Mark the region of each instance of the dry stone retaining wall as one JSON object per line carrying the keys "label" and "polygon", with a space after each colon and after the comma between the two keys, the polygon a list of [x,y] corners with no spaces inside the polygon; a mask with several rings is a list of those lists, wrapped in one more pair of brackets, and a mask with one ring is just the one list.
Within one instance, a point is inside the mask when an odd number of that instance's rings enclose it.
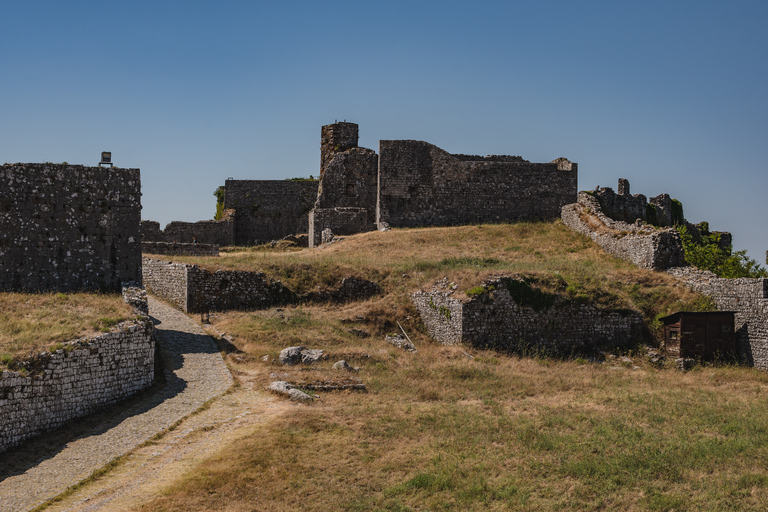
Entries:
{"label": "dry stone retaining wall", "polygon": [[659,229],[641,222],[633,224],[614,220],[604,214],[597,199],[587,192],[579,192],[577,203],[567,205],[562,208],[561,217],[566,226],[575,231],[589,237],[599,245],[608,253],[631,262],[639,267],[658,270],[685,265],[682,243],[679,233],[674,228],[663,228]]}
{"label": "dry stone retaining wall", "polygon": [[618,347],[628,347],[640,340],[643,334],[643,323],[641,314],[637,312],[602,311],[590,305],[572,303],[559,300],[549,307],[538,310],[531,306],[519,306],[504,284],[504,278],[488,283],[494,290],[470,299],[460,300],[451,297],[451,292],[436,288],[429,292],[417,292],[411,299],[419,311],[430,335],[439,342],[449,345],[466,344],[476,347],[518,351],[531,350],[559,355],[589,354]]}
{"label": "dry stone retaining wall", "polygon": [[3,371],[0,375],[0,453],[35,435],[59,427],[69,420],[84,416],[100,408],[126,398],[151,385],[154,379],[154,364],[155,346],[152,323],[147,319],[121,323],[115,331],[91,338],[72,341],[53,353],[41,353],[26,362],[29,372],[27,376],[15,371]]}
{"label": "dry stone retaining wall", "polygon": [[119,291],[124,282],[141,282],[141,251],[139,226],[141,208],[140,169],[103,168],[63,164],[19,164],[4,164],[0,169],[0,290],[33,291],[53,290],[64,291],[87,290]]}
{"label": "dry stone retaining wall", "polygon": [[677,277],[697,292],[710,296],[721,311],[735,311],[735,331],[739,356],[742,362],[763,370],[768,370],[768,278],[744,278],[736,279],[718,278],[715,274],[690,267],[670,268],[667,272]]}
{"label": "dry stone retaining wall", "polygon": [[342,302],[366,299],[380,293],[380,287],[372,282],[352,277],[344,278],[337,289],[297,295],[277,281],[269,281],[263,273],[227,270],[210,271],[194,265],[144,258],[145,285],[148,291],[172,304],[186,313],[197,313],[215,311],[261,309],[304,301],[323,302],[327,301]]}
{"label": "dry stone retaining wall", "polygon": [[271,282],[260,272],[231,271],[219,270],[212,272],[195,265],[171,262],[148,258],[144,258],[145,286],[151,293],[168,301],[183,311],[189,313],[196,313],[237,309],[260,309],[295,302],[295,295],[278,282]]}

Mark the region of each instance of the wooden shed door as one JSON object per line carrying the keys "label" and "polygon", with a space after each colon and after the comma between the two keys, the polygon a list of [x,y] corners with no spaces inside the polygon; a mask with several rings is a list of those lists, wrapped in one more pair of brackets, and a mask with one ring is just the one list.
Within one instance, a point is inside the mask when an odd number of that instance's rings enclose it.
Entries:
{"label": "wooden shed door", "polygon": [[707,329],[706,322],[702,321],[695,324],[694,331],[694,355],[701,357],[706,357],[707,345]]}

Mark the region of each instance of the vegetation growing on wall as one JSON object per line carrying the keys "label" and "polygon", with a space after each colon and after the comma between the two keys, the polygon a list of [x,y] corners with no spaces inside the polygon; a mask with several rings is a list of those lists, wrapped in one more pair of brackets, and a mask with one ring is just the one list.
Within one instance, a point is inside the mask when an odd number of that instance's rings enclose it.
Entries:
{"label": "vegetation growing on wall", "polygon": [[751,278],[768,277],[768,271],[759,265],[757,261],[748,257],[745,250],[733,252],[731,246],[721,246],[721,233],[710,233],[707,222],[701,222],[700,227],[701,242],[696,241],[685,224],[678,224],[676,227],[681,237],[687,263],[700,269],[710,271],[723,278]]}

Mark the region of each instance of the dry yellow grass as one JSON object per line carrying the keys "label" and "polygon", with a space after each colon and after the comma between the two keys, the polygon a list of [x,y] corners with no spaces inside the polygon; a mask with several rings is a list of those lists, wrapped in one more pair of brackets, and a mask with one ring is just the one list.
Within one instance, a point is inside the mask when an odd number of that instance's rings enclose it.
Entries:
{"label": "dry yellow grass", "polygon": [[402,319],[414,313],[409,298],[414,291],[431,287],[436,280],[446,277],[458,286],[458,294],[478,285],[493,274],[521,275],[535,278],[534,287],[573,299],[593,302],[607,308],[627,308],[641,311],[649,325],[654,325],[655,318],[683,309],[700,310],[712,308],[711,302],[685,288],[669,275],[638,268],[608,255],[588,238],[570,231],[559,221],[542,223],[489,224],[443,228],[398,229],[384,232],[370,232],[348,237],[340,242],[319,248],[296,251],[276,251],[263,246],[254,248],[234,248],[218,257],[174,257],[175,260],[198,264],[206,268],[261,271],[299,293],[336,286],[343,277],[352,275],[373,280],[381,285],[386,297],[378,305],[381,315],[389,317],[391,325],[382,327],[389,330],[397,318]]}
{"label": "dry yellow grass", "polygon": [[[311,406],[293,405],[294,411],[245,436],[182,477],[164,496],[140,507],[144,511],[415,510],[762,510],[768,506],[768,408],[768,374],[745,368],[707,365],[688,373],[648,365],[641,355],[630,353],[632,364],[610,359],[605,364],[521,357],[436,344],[428,338],[408,296],[444,276],[466,290],[493,273],[517,273],[538,278],[538,285],[555,294],[641,309],[650,325],[656,316],[676,309],[712,306],[664,274],[641,270],[607,256],[588,239],[571,233],[558,222],[403,230],[357,235],[325,248],[286,253],[253,248],[214,259],[187,259],[213,267],[261,270],[299,291],[331,285],[346,273],[378,281],[385,296],[345,306],[308,305],[263,311],[221,313],[214,318],[215,328],[233,335],[236,341],[226,357],[232,372],[261,376],[261,385],[268,385],[271,375],[297,383],[341,378],[329,367],[340,358],[357,367],[368,392],[321,393]],[[310,369],[282,367],[274,361],[281,349],[292,344],[324,349],[330,358]],[[401,323],[420,351],[411,354],[387,345],[382,334],[397,330]],[[351,330],[366,329],[372,336],[360,339]]]}
{"label": "dry yellow grass", "polygon": [[[294,405],[294,410],[237,441],[187,474],[162,497],[140,508],[146,511],[402,510],[671,510],[758,510],[768,505],[768,449],[767,374],[755,370],[726,366],[700,367],[690,373],[652,367],[640,356],[631,354],[639,370],[617,362],[602,364],[509,356],[487,351],[436,345],[420,332],[409,333],[420,350],[413,354],[388,346],[379,335],[358,339],[349,329],[371,327],[357,314],[376,306],[374,301],[337,308],[319,306],[219,315],[214,326],[235,335],[237,350],[226,355],[233,372],[261,373],[262,385],[270,383],[270,372],[292,382],[341,378],[329,366],[342,357],[362,369],[356,375],[367,384],[368,392],[322,393],[311,406]],[[279,366],[273,361],[280,349],[293,343],[326,350],[330,357],[312,370]]]}
{"label": "dry yellow grass", "polygon": [[121,295],[78,293],[0,293],[0,353],[2,357],[2,365],[6,365],[13,360],[27,356],[48,348],[55,344],[107,330],[117,323],[135,316],[131,307],[124,302]]}

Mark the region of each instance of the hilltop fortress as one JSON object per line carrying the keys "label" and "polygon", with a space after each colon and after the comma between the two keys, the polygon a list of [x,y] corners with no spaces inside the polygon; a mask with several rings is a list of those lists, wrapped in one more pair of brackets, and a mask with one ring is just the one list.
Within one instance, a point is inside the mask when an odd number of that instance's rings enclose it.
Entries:
{"label": "hilltop fortress", "polygon": [[321,166],[319,180],[226,180],[224,187],[224,218],[218,221],[172,222],[161,232],[158,222],[142,221],[142,240],[148,242],[191,242],[193,235],[199,242],[223,245],[253,245],[295,234],[308,233],[310,247],[323,242],[323,234],[347,235],[387,227],[446,226],[480,222],[496,222],[559,218],[562,207],[577,200],[577,164],[561,157],[549,163],[532,163],[518,156],[486,156],[451,154],[427,142],[408,140],[381,140],[378,152],[358,146],[358,124],[339,122],[321,127]]}

